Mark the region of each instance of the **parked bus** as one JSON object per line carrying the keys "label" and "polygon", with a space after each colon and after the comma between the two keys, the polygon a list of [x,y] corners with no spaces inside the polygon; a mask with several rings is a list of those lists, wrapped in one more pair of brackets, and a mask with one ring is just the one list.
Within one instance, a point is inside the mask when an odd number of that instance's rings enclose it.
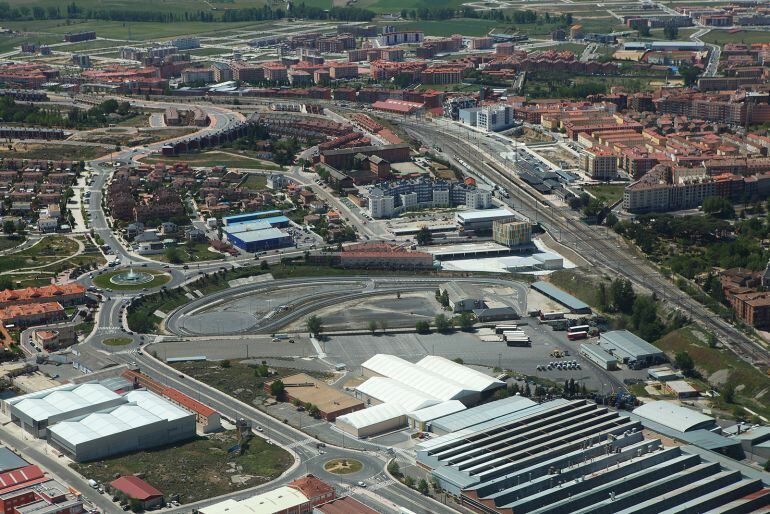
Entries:
{"label": "parked bus", "polygon": [[588,333],[586,331],[582,331],[580,332],[569,332],[567,336],[569,340],[576,340],[585,339],[588,337]]}
{"label": "parked bus", "polygon": [[541,313],[540,318],[543,320],[550,320],[561,319],[565,316],[564,312],[543,312],[545,313]]}
{"label": "parked bus", "polygon": [[589,325],[577,325],[568,328],[568,332],[570,333],[575,332],[587,332],[591,329]]}
{"label": "parked bus", "polygon": [[514,331],[518,330],[518,325],[514,324],[510,324],[512,325],[497,325],[495,328],[495,333],[497,334],[501,334],[508,331]]}

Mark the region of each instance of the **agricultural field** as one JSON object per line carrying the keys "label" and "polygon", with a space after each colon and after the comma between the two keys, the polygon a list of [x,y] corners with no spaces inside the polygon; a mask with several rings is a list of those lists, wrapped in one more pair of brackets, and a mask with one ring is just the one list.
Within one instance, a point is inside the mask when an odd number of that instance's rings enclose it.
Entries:
{"label": "agricultural field", "polygon": [[742,31],[733,33],[722,30],[712,30],[712,31],[702,36],[701,40],[708,43],[723,45],[726,43],[770,43],[770,32],[762,31]]}
{"label": "agricultural field", "polygon": [[502,32],[506,27],[505,23],[501,25],[498,21],[474,19],[451,19],[453,20],[431,21],[416,21],[397,24],[398,30],[423,30],[426,36],[437,36],[444,37],[459,33],[471,36],[481,36],[486,35],[491,29],[498,29]]}
{"label": "agricultural field", "polygon": [[[28,21],[3,21],[2,26],[10,29],[32,33],[20,39],[27,41],[38,41],[40,36],[48,37],[48,42],[61,42],[65,33],[95,30],[98,37],[108,37],[112,39],[129,40],[129,31],[131,41],[141,41],[175,37],[180,35],[221,36],[223,31],[248,28],[259,30],[263,24],[256,22],[177,22],[173,23],[151,22],[122,22],[102,20],[40,20]],[[116,41],[112,44],[120,44]]]}

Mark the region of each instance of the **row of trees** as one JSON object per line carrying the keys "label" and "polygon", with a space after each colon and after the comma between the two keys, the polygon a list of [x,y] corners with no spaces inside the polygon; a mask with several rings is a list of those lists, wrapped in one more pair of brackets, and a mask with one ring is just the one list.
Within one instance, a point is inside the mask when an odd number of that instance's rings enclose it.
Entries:
{"label": "row of trees", "polygon": [[467,6],[460,9],[456,9],[445,7],[437,7],[431,8],[425,7],[414,9],[402,9],[400,14],[403,19],[422,20],[445,20],[455,18],[484,19],[517,24],[558,24],[565,27],[573,24],[573,15],[569,13],[563,13],[557,16],[546,12],[541,17],[537,12],[530,10],[521,10],[506,12],[496,9],[479,11]]}
{"label": "row of trees", "polygon": [[119,102],[113,99],[107,100],[98,105],[86,110],[78,108],[73,108],[63,117],[61,111],[53,108],[45,109],[31,103],[22,103],[14,101],[11,96],[2,96],[0,100],[0,121],[49,127],[79,128],[87,126],[98,126],[107,124],[109,116],[114,114],[123,117],[132,113],[129,101]]}
{"label": "row of trees", "polygon": [[72,2],[63,7],[57,6],[12,6],[7,2],[0,2],[0,20],[84,19],[94,19],[129,22],[152,22],[169,23],[186,21],[209,22],[225,21],[229,22],[272,20],[293,17],[320,20],[325,19],[343,21],[370,21],[376,16],[374,12],[356,7],[334,7],[328,10],[307,6],[303,3],[295,6],[291,4],[289,10],[275,9],[267,5],[258,8],[224,9],[220,17],[210,10],[187,10],[180,12],[168,10],[140,9],[98,9],[86,8]]}

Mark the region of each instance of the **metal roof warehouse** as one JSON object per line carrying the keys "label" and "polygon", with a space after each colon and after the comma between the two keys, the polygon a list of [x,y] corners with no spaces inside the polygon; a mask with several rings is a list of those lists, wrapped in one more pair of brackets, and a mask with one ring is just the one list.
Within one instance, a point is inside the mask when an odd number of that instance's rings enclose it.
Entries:
{"label": "metal roof warehouse", "polygon": [[651,344],[632,333],[626,330],[617,330],[601,334],[599,341],[600,346],[605,350],[611,353],[617,358],[619,362],[628,363],[631,367],[640,366],[644,366],[665,361],[665,356],[664,352]]}
{"label": "metal roof warehouse", "polygon": [[549,298],[565,306],[573,313],[591,313],[591,309],[589,305],[573,296],[544,281],[537,281],[530,286],[537,291]]}

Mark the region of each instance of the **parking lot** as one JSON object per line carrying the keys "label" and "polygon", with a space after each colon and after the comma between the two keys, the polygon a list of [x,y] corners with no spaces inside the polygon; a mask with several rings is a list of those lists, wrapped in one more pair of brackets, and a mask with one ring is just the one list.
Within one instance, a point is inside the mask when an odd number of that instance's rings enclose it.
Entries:
{"label": "parking lot", "polygon": [[[612,372],[604,370],[579,355],[580,344],[587,341],[569,341],[565,332],[557,332],[548,327],[540,325],[536,319],[527,318],[528,325],[520,327],[531,339],[531,347],[509,347],[503,342],[483,342],[478,334],[458,331],[450,334],[403,334],[344,336],[331,336],[325,345],[329,358],[344,363],[352,370],[357,369],[361,363],[377,353],[389,353],[413,361],[432,354],[452,359],[459,358],[467,365],[478,365],[490,368],[498,367],[531,376],[537,376],[559,383],[572,379],[588,388],[597,390],[617,388],[627,378],[645,378],[647,370],[629,370],[625,368]],[[546,367],[551,362],[574,361],[580,366],[538,371],[538,366]],[[569,355],[559,358],[552,356],[554,349]]]}

